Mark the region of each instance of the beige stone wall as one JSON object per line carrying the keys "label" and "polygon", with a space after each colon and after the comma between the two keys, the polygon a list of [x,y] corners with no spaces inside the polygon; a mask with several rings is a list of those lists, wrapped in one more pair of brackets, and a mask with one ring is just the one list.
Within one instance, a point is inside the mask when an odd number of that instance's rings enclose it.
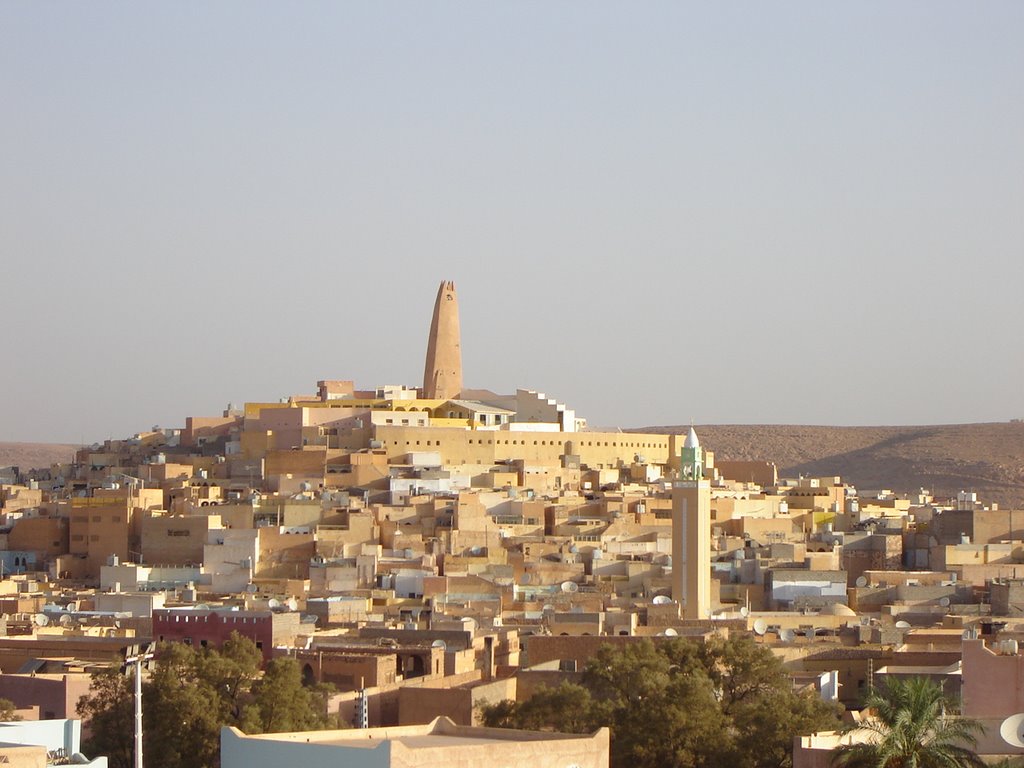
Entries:
{"label": "beige stone wall", "polygon": [[541,466],[560,466],[563,454],[579,455],[582,463],[593,468],[626,466],[631,465],[637,453],[642,453],[649,463],[665,464],[678,453],[675,443],[682,444],[681,436],[631,433],[608,433],[520,432],[512,430],[472,430],[434,427],[424,428],[389,426],[376,426],[374,430],[375,438],[381,442],[389,461],[398,462],[407,453],[417,451],[435,451],[440,453],[443,464],[492,465],[501,461],[520,460],[527,464]]}
{"label": "beige stone wall", "polygon": [[68,520],[57,517],[40,517],[38,518],[24,518],[16,522],[8,536],[7,548],[14,551],[35,551],[38,561],[68,552],[69,536]]}
{"label": "beige stone wall", "polygon": [[141,520],[141,542],[144,561],[148,564],[171,565],[202,564],[203,548],[209,531],[221,527],[221,518],[217,515],[178,516],[160,515],[144,515]]}

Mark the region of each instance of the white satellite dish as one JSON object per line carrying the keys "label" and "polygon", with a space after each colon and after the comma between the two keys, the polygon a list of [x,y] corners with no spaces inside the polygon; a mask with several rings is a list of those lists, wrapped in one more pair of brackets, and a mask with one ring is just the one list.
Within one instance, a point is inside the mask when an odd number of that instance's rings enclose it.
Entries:
{"label": "white satellite dish", "polygon": [[64,627],[67,627],[72,624],[73,620],[71,616],[65,613],[60,616],[59,620],[59,624]]}
{"label": "white satellite dish", "polygon": [[948,607],[950,604],[950,599],[951,598],[943,596],[945,597],[940,598],[939,602],[940,606],[944,607]]}
{"label": "white satellite dish", "polygon": [[664,636],[670,637],[674,637],[678,636],[678,632],[676,629],[669,627],[664,632]]}
{"label": "white satellite dish", "polygon": [[574,593],[578,591],[579,587],[575,582],[571,581],[563,581],[560,586],[561,591],[567,593]]}
{"label": "white satellite dish", "polygon": [[856,578],[855,585],[858,587],[863,587],[867,586],[868,582],[867,578],[863,575]]}
{"label": "white satellite dish", "polygon": [[746,606],[742,606],[739,610],[740,615],[745,618],[749,615],[749,610]]}
{"label": "white satellite dish", "polygon": [[281,602],[276,599],[273,598],[269,599],[267,604],[268,608],[272,611],[279,610],[283,607]]}
{"label": "white satellite dish", "polygon": [[658,595],[653,598],[652,603],[658,605],[663,605],[671,603],[672,601],[670,597],[663,595]]}
{"label": "white satellite dish", "polygon": [[542,612],[545,614],[550,614],[555,613],[555,607],[551,604],[544,604],[542,607]]}
{"label": "white satellite dish", "polygon": [[753,625],[753,629],[756,634],[760,636],[763,636],[767,630],[768,626],[767,622],[763,618],[759,618],[754,621]]}
{"label": "white satellite dish", "polygon": [[284,602],[284,607],[289,611],[296,611],[298,608],[298,602],[293,596]]}
{"label": "white satellite dish", "polygon": [[1007,744],[1020,749],[1024,749],[1024,713],[1020,713],[1012,715],[1004,720],[1001,725],[999,732],[1001,737]]}
{"label": "white satellite dish", "polygon": [[431,645],[432,648],[438,648],[443,650],[447,648],[446,642],[441,639],[437,639],[432,642]]}
{"label": "white satellite dish", "polygon": [[33,616],[33,622],[36,626],[41,627],[46,627],[49,623],[49,619],[44,613],[38,613]]}
{"label": "white satellite dish", "polygon": [[904,620],[900,620],[895,623],[895,627],[901,629],[911,629],[911,624]]}
{"label": "white satellite dish", "polygon": [[792,642],[795,638],[795,634],[793,630],[788,628],[782,630],[779,634],[779,639],[783,642],[787,643]]}

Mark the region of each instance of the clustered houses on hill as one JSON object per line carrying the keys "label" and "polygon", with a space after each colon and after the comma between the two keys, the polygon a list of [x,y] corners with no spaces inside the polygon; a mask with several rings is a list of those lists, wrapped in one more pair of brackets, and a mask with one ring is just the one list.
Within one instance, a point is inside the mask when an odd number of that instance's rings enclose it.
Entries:
{"label": "clustered houses on hill", "polygon": [[[443,715],[462,726],[472,725],[479,702],[528,697],[537,686],[571,678],[603,642],[750,632],[784,659],[798,685],[814,686],[822,696],[856,707],[867,687],[888,675],[926,674],[963,693],[964,711],[992,724],[1024,706],[1024,701],[982,701],[970,686],[1021,665],[1012,641],[1024,625],[1024,564],[1020,531],[1024,512],[985,507],[970,493],[945,503],[922,491],[912,497],[854,489],[837,477],[781,479],[771,462],[716,461],[695,434],[661,435],[590,430],[571,408],[530,389],[507,395],[463,388],[455,286],[444,282],[437,296],[423,387],[387,386],[361,391],[350,381],[321,380],[315,393],[228,409],[219,417],[188,417],[182,429],[157,429],[80,450],[74,463],[0,486],[2,509],[0,695],[45,717],[69,717],[89,666],[118,659],[126,647],[148,638],[217,647],[234,630],[255,640],[266,659],[288,653],[300,659],[306,678],[338,686],[332,705],[350,719],[365,701],[370,726],[418,725]],[[990,754],[1019,752],[995,737],[983,742]]]}

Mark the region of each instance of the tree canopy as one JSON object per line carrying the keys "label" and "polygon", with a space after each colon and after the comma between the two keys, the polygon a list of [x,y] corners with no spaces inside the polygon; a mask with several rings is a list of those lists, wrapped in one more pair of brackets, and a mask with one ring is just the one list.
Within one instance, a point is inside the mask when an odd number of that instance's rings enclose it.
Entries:
{"label": "tree canopy", "polygon": [[[288,657],[270,661],[265,672],[260,672],[262,656],[252,641],[233,633],[220,650],[199,649],[176,643],[161,646],[148,680],[143,681],[143,745],[148,768],[218,768],[220,728],[233,724],[248,733],[309,730],[338,726],[337,720],[326,713],[326,698],[331,686],[304,687],[297,661]],[[114,669],[105,669],[93,674],[92,692],[78,701],[78,712],[88,724],[91,735],[82,746],[86,754],[107,755],[111,768],[132,768],[134,705],[132,699],[133,679]]]}
{"label": "tree canopy", "polygon": [[985,765],[973,750],[982,727],[976,720],[946,714],[952,707],[939,684],[927,678],[890,678],[883,687],[871,692],[865,702],[870,714],[863,722],[847,729],[849,733],[859,731],[863,742],[840,746],[833,754],[833,764],[845,768],[971,768]]}
{"label": "tree canopy", "polygon": [[733,766],[740,768],[785,768],[792,763],[792,735],[837,727],[838,709],[813,696],[796,693],[779,659],[747,637],[739,636],[724,640],[716,638],[701,646],[681,638],[657,643],[644,640],[619,648],[604,645],[586,666],[579,684],[564,683],[556,688],[544,688],[524,702],[504,701],[481,707],[481,718],[485,725],[580,733],[606,726],[611,728],[611,763],[614,768],[674,768]]}

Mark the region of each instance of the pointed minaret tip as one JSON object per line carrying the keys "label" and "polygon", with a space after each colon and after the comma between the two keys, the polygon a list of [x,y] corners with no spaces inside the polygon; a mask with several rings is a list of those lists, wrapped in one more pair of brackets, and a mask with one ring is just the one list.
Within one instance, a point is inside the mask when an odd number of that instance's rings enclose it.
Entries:
{"label": "pointed minaret tip", "polygon": [[427,399],[452,399],[458,396],[462,388],[462,371],[458,304],[454,281],[441,281],[435,303],[429,336],[423,386],[423,397]]}

